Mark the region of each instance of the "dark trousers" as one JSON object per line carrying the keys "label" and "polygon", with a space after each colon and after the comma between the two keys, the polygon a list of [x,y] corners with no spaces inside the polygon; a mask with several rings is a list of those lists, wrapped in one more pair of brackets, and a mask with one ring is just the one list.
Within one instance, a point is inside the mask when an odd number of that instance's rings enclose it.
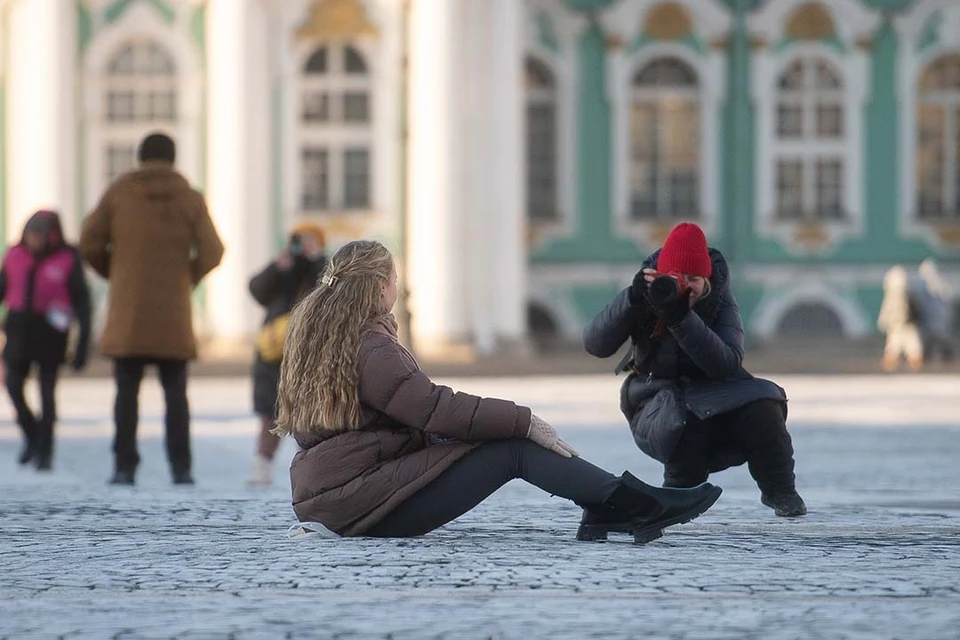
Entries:
{"label": "dark trousers", "polygon": [[672,487],[693,487],[707,480],[712,461],[725,456],[741,465],[745,456],[749,471],[763,493],[771,495],[795,490],[794,460],[792,442],[785,423],[785,414],[782,403],[771,400],[757,400],[735,410],[707,420],[699,420],[695,415],[688,413],[687,425],[674,453],[664,468],[664,485]]}
{"label": "dark trousers", "polygon": [[403,502],[370,530],[367,535],[377,537],[406,537],[422,535],[455,519],[473,508],[510,480],[520,478],[551,494],[566,498],[582,506],[599,505],[609,497],[619,484],[618,478],[578,457],[566,458],[541,447],[528,440],[511,439],[485,442],[456,462],[428,485]]}
{"label": "dark trousers", "polygon": [[165,421],[165,436],[167,455],[173,471],[189,471],[191,466],[190,433],[190,417],[187,396],[187,362],[182,360],[135,358],[119,358],[114,361],[114,376],[117,390],[114,411],[116,433],[113,447],[117,470],[135,470],[140,460],[137,448],[137,432],[139,412],[138,400],[140,387],[146,365],[153,364],[157,366],[164,395],[166,408]]}
{"label": "dark trousers", "polygon": [[6,386],[17,415],[17,421],[28,443],[39,455],[52,455],[56,409],[55,392],[60,364],[53,362],[39,362],[39,382],[41,397],[41,413],[39,419],[32,411],[26,401],[25,394],[25,385],[33,363],[29,361],[6,362]]}

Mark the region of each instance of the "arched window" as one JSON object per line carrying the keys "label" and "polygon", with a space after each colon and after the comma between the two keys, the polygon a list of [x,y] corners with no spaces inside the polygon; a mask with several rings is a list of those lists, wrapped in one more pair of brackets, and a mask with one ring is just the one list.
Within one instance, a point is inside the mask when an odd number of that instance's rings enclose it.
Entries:
{"label": "arched window", "polygon": [[788,221],[843,220],[846,216],[844,205],[845,171],[844,86],[840,73],[828,60],[815,56],[802,56],[791,61],[776,79],[775,139],[773,152],[775,172],[775,214],[778,219]]}
{"label": "arched window", "polygon": [[700,95],[697,74],[690,65],[677,57],[663,57],[650,62],[639,70],[633,78],[633,94],[630,124],[630,160],[631,216],[636,219],[694,219],[700,217]]}
{"label": "arched window", "polygon": [[936,59],[923,69],[920,76],[917,112],[917,161],[916,168],[918,217],[925,221],[954,221],[960,218],[960,54],[949,54]]}
{"label": "arched window", "polygon": [[104,156],[105,179],[108,183],[136,166],[136,148],[141,138],[152,130],[173,128],[177,120],[177,70],[173,57],[165,47],[151,40],[139,40],[123,44],[109,60],[106,70],[103,152]]}
{"label": "arched window", "polygon": [[557,169],[558,165],[557,122],[557,93],[555,76],[548,66],[535,58],[528,56],[525,65],[527,144],[527,214],[532,221],[553,221],[558,219],[558,190]]}
{"label": "arched window", "polygon": [[302,193],[301,206],[306,213],[330,213],[339,211],[368,209],[371,204],[371,148],[372,84],[367,64],[362,54],[355,47],[326,45],[316,49],[309,57],[303,69],[300,112],[302,137],[301,162]]}

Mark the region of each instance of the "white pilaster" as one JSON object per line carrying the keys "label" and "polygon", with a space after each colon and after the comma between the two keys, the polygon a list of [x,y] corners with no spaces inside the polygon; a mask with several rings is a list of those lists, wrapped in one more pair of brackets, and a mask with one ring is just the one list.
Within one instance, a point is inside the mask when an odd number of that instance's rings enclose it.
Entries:
{"label": "white pilaster", "polygon": [[211,331],[221,345],[230,344],[252,334],[262,316],[247,292],[247,278],[269,260],[272,240],[269,211],[269,130],[270,122],[269,59],[266,26],[268,22],[263,3],[253,0],[209,0],[207,21],[208,159],[208,206],[226,248],[223,262],[208,280],[207,313]]}
{"label": "white pilaster", "polygon": [[489,214],[493,229],[490,255],[496,256],[490,265],[495,293],[492,300],[496,337],[503,346],[515,346],[524,342],[526,331],[526,237],[524,143],[525,135],[523,73],[524,53],[524,4],[516,0],[487,0],[491,21],[488,38],[490,91],[485,104],[489,107],[490,151],[488,162],[490,169],[490,205]]}
{"label": "white pilaster", "polygon": [[37,209],[50,208],[60,211],[69,235],[76,232],[75,178],[74,173],[76,120],[74,91],[76,46],[75,11],[64,9],[62,0],[30,0],[14,3],[10,9],[8,27],[10,59],[7,92],[7,166],[2,168],[6,173],[9,205],[6,234],[7,239],[18,239],[25,220]]}
{"label": "white pilaster", "polygon": [[462,77],[460,29],[462,6],[461,0],[415,0],[411,7],[409,40],[408,236],[408,251],[411,327],[415,348],[422,354],[439,353],[467,340],[469,331],[466,298],[471,295],[465,273],[464,250],[469,239],[465,237],[460,178],[462,163],[460,115],[462,89],[469,79]]}

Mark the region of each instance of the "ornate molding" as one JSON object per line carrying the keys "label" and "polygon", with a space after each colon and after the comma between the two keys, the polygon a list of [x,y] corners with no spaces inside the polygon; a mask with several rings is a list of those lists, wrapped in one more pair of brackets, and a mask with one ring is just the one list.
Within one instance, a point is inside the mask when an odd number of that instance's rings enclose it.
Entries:
{"label": "ornate molding", "polygon": [[644,21],[644,33],[652,38],[660,40],[672,40],[681,39],[691,33],[693,29],[693,23],[686,9],[675,2],[664,2],[650,9]]}
{"label": "ornate molding", "polygon": [[794,40],[805,40],[816,41],[825,39],[836,35],[835,25],[829,11],[819,2],[808,2],[794,9],[787,21],[784,31],[785,35]]}
{"label": "ornate molding", "polygon": [[314,0],[306,22],[297,29],[295,34],[297,41],[337,39],[360,37],[379,37],[379,29],[368,19],[366,9],[361,0]]}

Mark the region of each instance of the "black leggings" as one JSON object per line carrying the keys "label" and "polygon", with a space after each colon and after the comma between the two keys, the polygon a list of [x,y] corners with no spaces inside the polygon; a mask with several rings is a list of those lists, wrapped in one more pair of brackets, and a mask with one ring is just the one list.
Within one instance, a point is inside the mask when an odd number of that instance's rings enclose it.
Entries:
{"label": "black leggings", "polygon": [[27,440],[42,455],[52,455],[54,425],[56,420],[56,409],[55,392],[60,364],[52,362],[39,362],[39,381],[41,400],[41,412],[39,419],[30,408],[25,397],[25,384],[33,363],[29,361],[5,362],[7,370],[6,375],[6,386],[17,415],[17,421]]}
{"label": "black leggings", "polygon": [[457,518],[473,508],[510,480],[520,478],[551,494],[566,498],[582,506],[598,505],[605,501],[619,484],[618,478],[578,457],[566,458],[523,438],[485,442],[456,462],[428,485],[403,502],[370,530],[366,535],[377,537],[407,537],[423,535]]}

